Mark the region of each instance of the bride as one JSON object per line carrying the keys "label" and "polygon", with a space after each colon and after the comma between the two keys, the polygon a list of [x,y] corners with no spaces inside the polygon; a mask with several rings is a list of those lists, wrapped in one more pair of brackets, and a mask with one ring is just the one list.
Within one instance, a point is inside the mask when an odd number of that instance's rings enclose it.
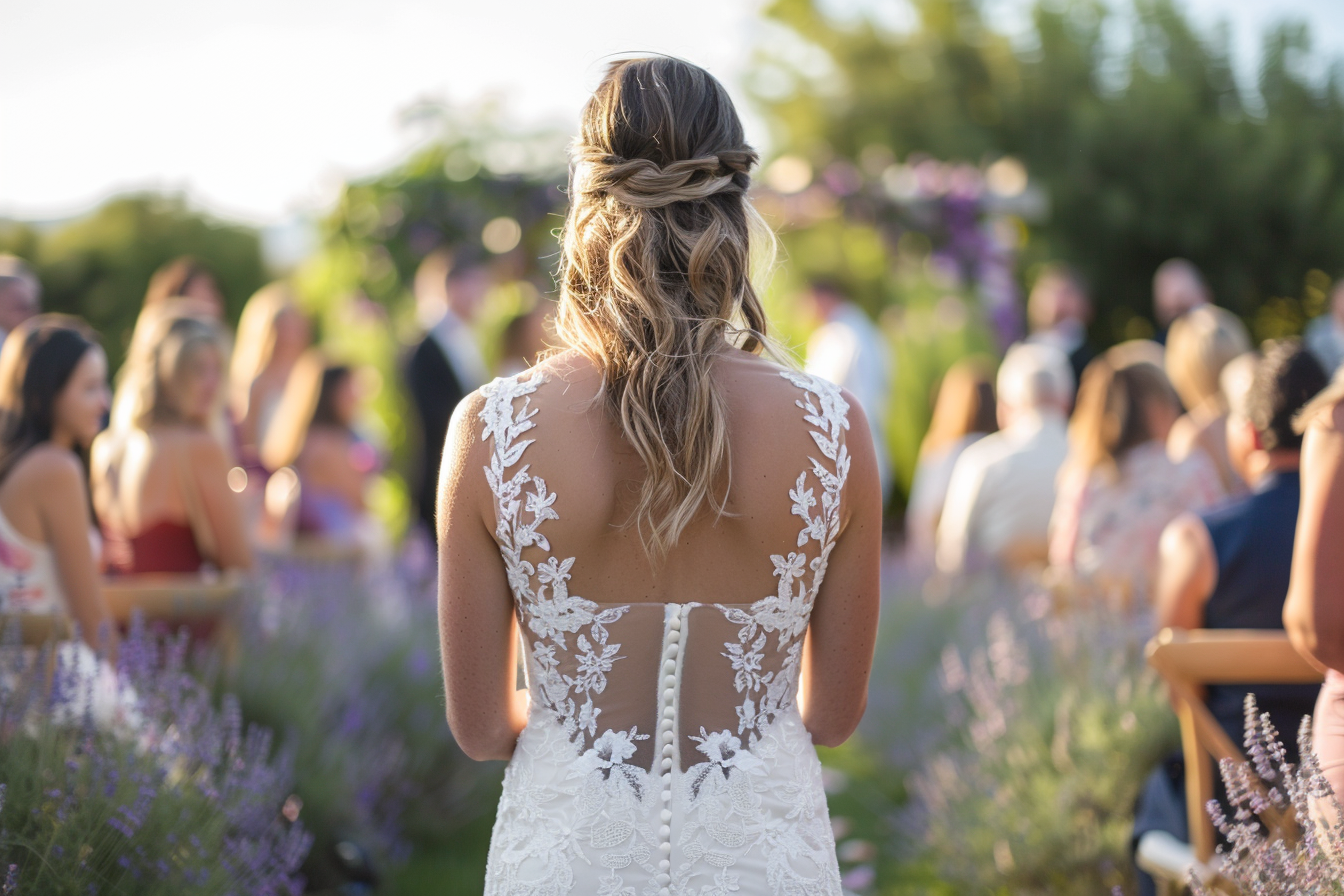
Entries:
{"label": "bride", "polygon": [[[831,384],[766,359],[765,314],[749,279],[750,250],[772,241],[745,197],[756,158],[726,91],[707,71],[670,57],[613,63],[585,109],[573,161],[557,327],[564,349],[532,369],[482,388],[459,404],[446,444],[439,504],[440,624],[448,719],[461,748],[474,759],[510,759],[488,857],[486,893],[513,896],[644,896],[704,894],[841,894],[837,862],[814,743],[837,746],[851,735],[865,708],[879,597],[880,493],[868,423],[850,396]],[[516,690],[517,649],[524,652],[527,689]]]}

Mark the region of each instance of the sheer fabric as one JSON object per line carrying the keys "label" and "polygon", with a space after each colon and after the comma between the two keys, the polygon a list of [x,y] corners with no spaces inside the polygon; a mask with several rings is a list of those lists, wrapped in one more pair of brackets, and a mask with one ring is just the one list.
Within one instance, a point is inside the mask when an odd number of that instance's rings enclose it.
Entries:
{"label": "sheer fabric", "polygon": [[[794,552],[772,556],[777,593],[748,603],[726,594],[721,602],[598,604],[568,590],[576,558],[553,557],[547,535],[563,525],[544,479],[532,474],[523,453],[544,430],[529,397],[544,380],[541,374],[496,380],[484,388],[483,439],[494,443],[486,475],[496,501],[497,534],[523,634],[531,711],[507,770],[487,865],[486,896],[700,896],[731,893],[737,896],[840,896],[839,875],[818,760],[796,705],[803,638],[841,524],[840,501],[850,463],[844,439],[848,406],[837,388],[811,375],[780,371],[800,391],[796,405],[818,451],[787,496],[801,524]],[[525,548],[539,548],[547,557],[537,564],[522,557]]]}

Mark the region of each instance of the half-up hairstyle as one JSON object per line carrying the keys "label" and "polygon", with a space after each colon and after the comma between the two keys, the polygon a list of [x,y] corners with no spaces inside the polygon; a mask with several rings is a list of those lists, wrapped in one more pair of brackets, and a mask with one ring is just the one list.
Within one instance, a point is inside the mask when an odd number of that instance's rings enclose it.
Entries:
{"label": "half-up hairstyle", "polygon": [[557,332],[562,341],[591,359],[603,372],[602,400],[645,465],[646,474],[632,518],[651,557],[664,557],[704,504],[723,514],[730,471],[726,405],[711,375],[714,357],[732,344],[757,354],[765,347],[766,317],[751,280],[752,236],[773,246],[768,230],[748,201],[749,173],[758,160],[725,89],[705,70],[672,57],[623,60],[612,64],[586,106],[572,156],[569,212],[564,226]]}

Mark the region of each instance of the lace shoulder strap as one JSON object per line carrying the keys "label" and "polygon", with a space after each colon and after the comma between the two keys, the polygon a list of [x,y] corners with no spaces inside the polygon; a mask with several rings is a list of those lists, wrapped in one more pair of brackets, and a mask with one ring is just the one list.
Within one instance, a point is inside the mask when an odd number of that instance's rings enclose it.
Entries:
{"label": "lace shoulder strap", "polygon": [[[507,551],[517,555],[524,546],[535,544],[549,551],[547,538],[535,530],[542,522],[558,517],[550,507],[555,496],[547,496],[544,482],[531,476],[527,463],[510,472],[521,460],[524,452],[536,439],[518,439],[535,427],[533,419],[539,411],[531,406],[531,394],[546,380],[543,375],[518,374],[512,377],[498,378],[480,388],[485,402],[478,415],[482,423],[481,441],[493,441],[489,464],[484,471],[496,503],[496,536]],[[525,486],[536,481],[540,495],[529,495],[527,503],[533,517],[530,522],[523,522],[521,500]]]}
{"label": "lace shoulder strap", "polygon": [[[796,543],[797,550],[770,556],[778,582],[776,592],[746,607],[716,605],[730,623],[738,626],[737,643],[726,642],[724,654],[737,673],[734,683],[743,700],[738,707],[739,734],[746,734],[752,746],[778,714],[795,700],[803,636],[841,526],[840,500],[851,462],[843,436],[848,429],[848,404],[837,387],[821,378],[792,370],[782,370],[781,375],[803,392],[796,402],[822,457],[809,456],[810,468],[800,472],[790,494],[792,513],[803,521]],[[779,672],[761,673],[769,633],[777,636],[777,650],[785,655]],[[819,544],[810,558],[807,548],[810,541]]]}

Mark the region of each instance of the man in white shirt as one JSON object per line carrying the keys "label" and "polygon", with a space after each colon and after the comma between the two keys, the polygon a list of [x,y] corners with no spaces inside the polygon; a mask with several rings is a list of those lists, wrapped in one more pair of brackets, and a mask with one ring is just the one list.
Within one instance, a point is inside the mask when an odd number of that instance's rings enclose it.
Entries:
{"label": "man in white shirt", "polygon": [[839,285],[827,280],[813,280],[809,299],[824,322],[809,338],[806,355],[806,371],[847,389],[857,400],[869,422],[877,458],[884,505],[890,492],[892,469],[885,437],[885,422],[892,372],[892,365],[888,343],[864,311],[845,297]]}
{"label": "man in white shirt", "polygon": [[1055,478],[1067,455],[1066,413],[1073,400],[1074,383],[1068,360],[1060,350],[1049,345],[1020,343],[1009,349],[997,376],[999,431],[966,448],[955,465],[937,534],[936,561],[941,572],[953,574],[995,563],[1012,569],[1047,557],[1049,523],[1055,501]]}

